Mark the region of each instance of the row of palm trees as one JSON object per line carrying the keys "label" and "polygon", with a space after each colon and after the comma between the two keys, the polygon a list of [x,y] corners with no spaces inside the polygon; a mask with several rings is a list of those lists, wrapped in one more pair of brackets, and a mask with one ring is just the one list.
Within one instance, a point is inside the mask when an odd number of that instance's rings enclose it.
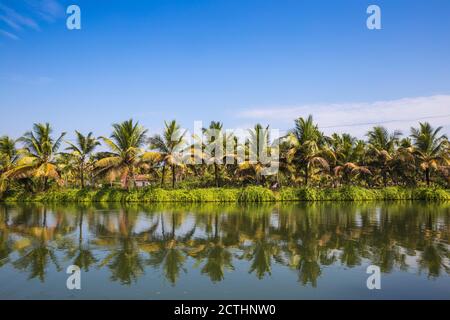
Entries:
{"label": "row of palm trees", "polygon": [[[55,185],[70,187],[92,187],[108,184],[120,183],[123,188],[136,186],[136,176],[144,176],[154,184],[164,186],[169,173],[172,187],[182,181],[186,184],[200,186],[240,186],[248,184],[257,184],[270,186],[293,185],[306,185],[335,187],[346,184],[356,184],[369,187],[396,185],[413,186],[423,184],[439,184],[447,187],[450,183],[450,145],[447,136],[442,133],[442,127],[434,128],[428,123],[420,123],[418,128],[412,128],[409,136],[402,138],[400,131],[390,132],[382,126],[373,127],[366,135],[366,141],[347,134],[324,135],[311,117],[295,119],[295,127],[281,138],[271,140],[269,128],[258,124],[250,131],[241,153],[238,152],[238,137],[224,131],[222,123],[213,121],[208,128],[203,129],[203,139],[193,136],[194,143],[188,143],[187,134],[176,121],[166,122],[164,132],[147,138],[147,130],[137,122],[130,120],[113,125],[113,133],[108,137],[95,137],[92,132],[84,135],[77,131],[75,143],[64,140],[65,132],[55,138],[50,124],[35,124],[32,130],[16,140],[6,136],[0,138],[0,192],[11,188],[24,188],[28,190],[46,190]],[[276,164],[279,170],[270,175],[264,174],[272,164],[261,160],[261,153],[266,154],[280,153]],[[207,147],[211,152],[198,155],[192,151],[197,147],[204,151]],[[256,150],[257,157],[251,160],[247,159],[251,150]],[[233,153],[225,147],[227,143],[234,143]],[[107,147],[108,151],[97,151],[100,146]],[[67,144],[65,150],[61,151],[63,143]]]}

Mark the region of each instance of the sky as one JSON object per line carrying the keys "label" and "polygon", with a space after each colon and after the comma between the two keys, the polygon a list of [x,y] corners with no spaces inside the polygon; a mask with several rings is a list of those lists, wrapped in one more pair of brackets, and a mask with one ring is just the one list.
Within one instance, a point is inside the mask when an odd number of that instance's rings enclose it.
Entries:
{"label": "sky", "polygon": [[[134,118],[153,133],[162,131],[164,120],[177,119],[183,127],[192,130],[195,121],[203,121],[206,126],[211,120],[222,121],[226,128],[248,128],[258,122],[283,131],[292,128],[294,119],[312,114],[324,133],[348,132],[362,138],[369,128],[378,123],[409,134],[409,128],[421,121],[428,121],[435,126],[444,126],[443,133],[450,133],[450,1],[446,0],[370,0],[148,0],[0,0],[0,135],[20,136],[37,122],[50,122],[57,132],[66,131],[70,140],[75,129],[85,133],[93,131],[95,135],[109,135],[112,123]],[[66,26],[66,9],[73,3],[81,8],[81,30],[69,30]],[[373,3],[381,8],[381,30],[368,30],[366,8]]]}

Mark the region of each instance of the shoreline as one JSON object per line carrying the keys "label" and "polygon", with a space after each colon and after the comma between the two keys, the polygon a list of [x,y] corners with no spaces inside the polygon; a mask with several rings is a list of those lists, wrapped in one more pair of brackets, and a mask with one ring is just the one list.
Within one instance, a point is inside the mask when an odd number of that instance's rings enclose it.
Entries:
{"label": "shoreline", "polygon": [[103,203],[214,203],[246,203],[279,202],[362,201],[408,200],[429,201],[450,201],[450,189],[419,187],[414,188],[396,187],[390,187],[375,189],[349,186],[336,188],[287,187],[275,191],[261,186],[252,186],[241,188],[209,188],[187,189],[171,189],[151,188],[127,190],[110,188],[106,189],[72,189],[42,192],[33,194],[21,192],[7,194],[1,199],[0,203]]}

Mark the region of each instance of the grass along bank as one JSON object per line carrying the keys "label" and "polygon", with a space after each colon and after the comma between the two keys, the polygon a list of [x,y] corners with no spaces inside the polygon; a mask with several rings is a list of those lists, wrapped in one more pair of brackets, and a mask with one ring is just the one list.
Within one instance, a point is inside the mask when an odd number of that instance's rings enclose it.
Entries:
{"label": "grass along bank", "polygon": [[377,189],[369,189],[358,187],[326,188],[316,188],[302,187],[298,188],[288,187],[275,191],[259,186],[251,186],[244,188],[217,188],[195,189],[181,189],[169,190],[158,188],[137,189],[128,191],[120,189],[103,189],[97,190],[81,189],[73,189],[58,191],[50,191],[34,194],[22,192],[11,192],[3,196],[0,201],[8,203],[15,202],[31,202],[60,203],[71,202],[78,203],[101,202],[119,202],[123,203],[132,202],[150,203],[171,202],[194,203],[209,202],[226,203],[224,202],[244,203],[267,202],[298,201],[362,201],[385,200],[413,200],[436,201],[450,201],[450,190],[434,188],[414,188],[392,187]]}

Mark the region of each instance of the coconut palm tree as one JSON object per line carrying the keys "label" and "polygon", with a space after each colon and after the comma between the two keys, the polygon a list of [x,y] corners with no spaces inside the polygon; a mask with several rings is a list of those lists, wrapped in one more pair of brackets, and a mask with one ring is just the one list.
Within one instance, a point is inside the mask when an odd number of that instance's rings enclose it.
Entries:
{"label": "coconut palm tree", "polygon": [[304,179],[305,185],[308,185],[311,171],[314,167],[319,167],[329,172],[329,164],[325,157],[333,157],[332,152],[324,146],[325,141],[324,136],[319,130],[317,125],[314,124],[312,115],[309,115],[307,119],[301,118],[301,117],[295,120],[295,128],[288,134],[287,138],[291,147],[289,153],[292,162],[296,164],[300,169],[304,171]]}
{"label": "coconut palm tree", "polygon": [[0,193],[4,192],[7,188],[8,184],[8,180],[4,174],[13,168],[16,164],[19,158],[19,153],[16,147],[16,141],[7,136],[0,137]]}
{"label": "coconut palm tree", "polygon": [[365,152],[365,145],[364,141],[355,138],[348,134],[344,134],[340,135],[335,133],[331,137],[327,137],[327,143],[331,152],[333,153],[333,157],[328,161],[333,164],[334,169],[333,170],[336,177],[342,172],[342,180],[346,183],[350,183],[350,177],[363,174],[370,175],[370,171],[364,166],[359,164],[364,161],[363,160]]}
{"label": "coconut palm tree", "polygon": [[149,139],[149,143],[151,148],[158,151],[161,156],[162,169],[161,186],[165,185],[164,184],[165,174],[166,170],[166,166],[170,166],[172,170],[172,188],[175,188],[176,176],[176,166],[182,166],[179,155],[183,150],[185,146],[185,137],[186,131],[183,133],[175,119],[170,122],[165,122],[165,128],[164,132],[162,136],[158,134],[155,135]]}
{"label": "coconut palm tree", "polygon": [[399,131],[395,131],[391,133],[384,127],[380,126],[376,126],[367,133],[368,139],[368,143],[369,151],[374,157],[373,166],[379,170],[383,181],[384,186],[387,186],[388,173],[391,171],[390,165],[395,153],[395,149],[399,142],[399,139],[402,133]]}
{"label": "coconut palm tree", "polygon": [[420,168],[424,173],[427,186],[430,186],[430,177],[432,170],[438,169],[439,165],[442,164],[449,165],[450,161],[448,150],[448,139],[446,135],[440,134],[442,127],[434,128],[427,122],[423,123],[419,123],[420,128],[411,128],[411,137],[413,141],[414,148],[414,152]]}
{"label": "coconut palm tree", "polygon": [[219,165],[222,164],[224,156],[224,144],[222,136],[223,136],[222,130],[223,124],[219,122],[211,121],[209,128],[203,128],[203,133],[206,139],[205,147],[209,149],[208,158],[203,160],[208,164],[213,164],[214,168],[214,174],[216,187],[220,187]]}
{"label": "coconut palm tree", "polygon": [[284,182],[289,183],[295,183],[297,178],[295,173],[296,169],[294,164],[292,163],[291,154],[290,156],[291,145],[289,141],[283,137],[278,141],[280,141],[279,146],[279,167],[278,171],[276,175],[276,183],[272,187],[280,188]]}
{"label": "coconut palm tree", "polygon": [[18,159],[19,155],[18,151],[16,147],[16,141],[11,138],[7,136],[4,136],[0,138],[0,173],[8,171],[12,168]]}
{"label": "coconut palm tree", "polygon": [[142,153],[142,148],[145,143],[147,130],[131,119],[130,120],[120,123],[113,124],[113,132],[109,138],[105,137],[100,137],[110,149],[109,153],[105,154],[105,157],[99,160],[95,163],[95,167],[99,170],[99,173],[105,174],[108,178],[110,182],[114,181],[118,176],[121,179],[122,187],[128,188],[131,181],[135,182],[135,168],[140,156]]}
{"label": "coconut palm tree", "polygon": [[52,136],[52,129],[49,123],[45,124],[35,124],[32,131],[25,133],[25,135],[18,140],[24,144],[24,156],[20,158],[20,159],[15,167],[6,173],[6,177],[11,178],[19,178],[30,177],[40,179],[42,179],[43,190],[47,190],[49,178],[61,183],[55,160],[55,156],[62,142],[65,133],[63,133],[55,140]]}
{"label": "coconut palm tree", "polygon": [[78,163],[73,155],[68,153],[59,153],[56,157],[55,162],[57,165],[57,169],[60,176],[61,180],[65,186],[69,186],[74,185],[78,182]]}
{"label": "coconut palm tree", "polygon": [[415,177],[417,169],[415,163],[414,149],[410,138],[406,137],[399,141],[399,145],[397,149],[394,154],[393,158],[390,165],[392,178],[395,184],[403,183],[407,185],[415,185],[416,183]]}
{"label": "coconut palm tree", "polygon": [[245,147],[245,152],[246,160],[239,164],[236,171],[237,175],[243,180],[250,181],[254,180],[257,184],[264,183],[267,170],[269,170],[270,161],[269,157],[271,156],[272,152],[276,152],[271,144],[269,130],[269,126],[265,127],[258,123],[253,129],[248,130],[248,138]]}
{"label": "coconut palm tree", "polygon": [[94,137],[92,131],[86,136],[75,130],[76,136],[76,144],[66,141],[69,146],[66,150],[71,151],[70,155],[74,158],[77,164],[77,169],[81,188],[85,188],[85,174],[89,169],[89,165],[88,161],[96,147],[100,145],[100,142]]}

